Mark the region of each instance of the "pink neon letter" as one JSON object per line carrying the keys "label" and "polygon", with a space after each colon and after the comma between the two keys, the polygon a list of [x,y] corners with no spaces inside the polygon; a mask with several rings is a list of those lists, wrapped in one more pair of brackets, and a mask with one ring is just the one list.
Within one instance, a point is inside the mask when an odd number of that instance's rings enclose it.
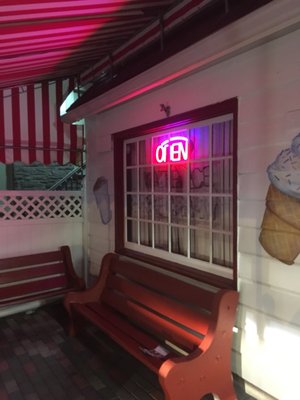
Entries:
{"label": "pink neon letter", "polygon": [[175,142],[171,144],[170,149],[170,160],[173,161],[178,161],[185,160],[185,162],[188,158],[188,139],[184,137],[174,137],[169,140]]}
{"label": "pink neon letter", "polygon": [[157,147],[156,152],[156,161],[159,163],[166,162],[167,158],[167,149],[169,140],[166,140],[163,142]]}

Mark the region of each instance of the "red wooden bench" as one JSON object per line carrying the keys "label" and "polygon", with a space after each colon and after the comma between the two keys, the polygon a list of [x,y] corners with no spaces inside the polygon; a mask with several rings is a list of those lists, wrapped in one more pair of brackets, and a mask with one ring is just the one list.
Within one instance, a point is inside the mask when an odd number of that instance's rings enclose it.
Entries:
{"label": "red wooden bench", "polygon": [[70,335],[75,335],[87,321],[97,326],[133,356],[157,374],[166,400],[200,400],[205,394],[212,393],[218,395],[221,400],[236,400],[231,371],[231,353],[232,337],[238,299],[238,292],[231,290],[213,290],[202,287],[191,282],[184,281],[149,268],[127,261],[122,260],[115,254],[109,253],[103,258],[100,274],[94,286],[80,293],[68,293],[65,298],[64,305],[70,316]]}
{"label": "red wooden bench", "polygon": [[38,300],[62,297],[69,291],[80,290],[85,288],[84,281],[76,275],[73,266],[70,250],[68,246],[62,246],[60,250],[36,254],[6,258],[0,260],[0,310],[6,307]]}

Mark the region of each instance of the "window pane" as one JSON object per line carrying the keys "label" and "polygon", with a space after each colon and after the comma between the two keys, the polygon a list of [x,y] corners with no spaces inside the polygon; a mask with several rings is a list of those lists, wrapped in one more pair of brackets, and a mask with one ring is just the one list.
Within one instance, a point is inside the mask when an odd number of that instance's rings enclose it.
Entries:
{"label": "window pane", "polygon": [[190,190],[194,193],[200,192],[201,193],[208,193],[209,191],[209,163],[207,162],[203,162],[201,163],[191,163],[190,166]]}
{"label": "window pane", "polygon": [[212,166],[212,175],[213,183],[212,192],[215,193],[231,193],[232,191],[232,178],[231,180],[232,172],[232,163],[230,159],[226,159],[228,160],[219,160],[213,161]]}
{"label": "window pane", "polygon": [[217,157],[232,155],[232,121],[231,120],[227,121],[218,123],[214,123],[212,127],[212,157],[219,156]]}
{"label": "window pane", "polygon": [[154,220],[160,222],[168,222],[168,215],[169,211],[168,204],[168,197],[166,196],[161,196],[157,195],[155,196],[154,197]]}
{"label": "window pane", "polygon": [[151,167],[146,167],[144,168],[140,168],[140,179],[139,183],[140,187],[139,188],[140,192],[150,192],[152,189],[152,178]]}
{"label": "window pane", "polygon": [[140,201],[139,205],[140,209],[140,218],[142,219],[146,219],[151,220],[152,218],[152,199],[151,195],[140,195]]}
{"label": "window pane", "polygon": [[170,179],[171,185],[171,191],[174,192],[186,192],[187,190],[187,164],[185,163],[186,164],[181,164],[171,165],[170,169],[171,177],[171,181]]}
{"label": "window pane", "polygon": [[190,250],[191,256],[192,258],[207,261],[209,261],[209,252],[210,246],[209,233],[208,231],[204,231],[196,230],[192,229],[191,231],[190,229]]}
{"label": "window pane", "polygon": [[209,198],[207,197],[198,197],[192,196],[190,199],[190,223],[191,225],[200,227],[209,228],[209,219],[210,215],[209,202]]}
{"label": "window pane", "polygon": [[215,264],[224,265],[222,266],[232,267],[233,263],[232,244],[232,239],[230,235],[226,234],[217,233],[213,233],[212,252],[213,250],[213,261]]}
{"label": "window pane", "polygon": [[154,227],[154,247],[158,249],[162,249],[163,250],[168,251],[168,245],[169,241],[168,234],[168,226],[160,224],[155,224]]}
{"label": "window pane", "polygon": [[190,160],[197,160],[210,157],[209,156],[209,126],[204,126],[200,127],[194,128],[190,130]]}
{"label": "window pane", "polygon": [[174,253],[182,255],[187,256],[187,229],[184,228],[172,227],[171,232],[171,251]]}
{"label": "window pane", "polygon": [[134,167],[134,169],[127,169],[127,178],[126,183],[127,181],[126,190],[128,192],[133,192],[137,191],[137,171]]}
{"label": "window pane", "polygon": [[219,197],[214,197],[212,201],[212,217],[213,229],[216,229],[226,231],[231,231],[232,227],[232,217],[231,198]]}
{"label": "window pane", "polygon": [[127,241],[129,242],[138,243],[138,237],[137,222],[133,220],[127,220]]}
{"label": "window pane", "polygon": [[154,167],[154,191],[157,192],[167,192],[168,190],[168,169],[166,166],[162,167],[163,166],[156,166],[158,167]]}
{"label": "window pane", "polygon": [[139,164],[141,165],[148,164],[150,165],[152,161],[151,146],[151,139],[147,139],[139,142]]}
{"label": "window pane", "polygon": [[187,225],[187,196],[171,196],[171,222],[174,223],[178,224]]}
{"label": "window pane", "polygon": [[136,143],[128,143],[126,146],[126,165],[129,166],[133,166],[137,164],[137,147]]}
{"label": "window pane", "polygon": [[137,218],[137,195],[127,195],[127,216],[130,217]]}
{"label": "window pane", "polygon": [[143,245],[151,247],[152,245],[152,227],[151,223],[141,222],[140,225],[140,243]]}

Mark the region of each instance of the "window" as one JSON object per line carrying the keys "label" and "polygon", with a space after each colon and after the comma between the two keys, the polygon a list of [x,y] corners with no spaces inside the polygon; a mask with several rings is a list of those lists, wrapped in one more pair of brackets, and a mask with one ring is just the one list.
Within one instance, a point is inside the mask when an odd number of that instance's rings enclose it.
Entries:
{"label": "window", "polygon": [[221,286],[234,286],[236,281],[236,125],[237,103],[235,99],[173,117],[168,119],[168,124],[156,123],[114,135],[116,198],[116,248],[118,252],[156,263],[165,267],[206,281],[217,283]]}

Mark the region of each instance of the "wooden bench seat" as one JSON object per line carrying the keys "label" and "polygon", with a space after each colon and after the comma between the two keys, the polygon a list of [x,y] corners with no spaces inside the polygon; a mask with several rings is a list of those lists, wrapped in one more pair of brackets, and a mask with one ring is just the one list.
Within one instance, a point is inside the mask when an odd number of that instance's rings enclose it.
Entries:
{"label": "wooden bench seat", "polygon": [[68,246],[62,246],[59,250],[55,251],[41,253],[0,259],[0,310],[6,307],[23,303],[31,302],[37,300],[48,299],[58,297],[63,297],[68,291],[81,290],[85,288],[84,280],[79,278],[75,272],[72,261],[70,250]]}
{"label": "wooden bench seat", "polygon": [[238,293],[233,290],[224,290],[208,287],[201,287],[190,279],[184,281],[175,276],[122,259],[115,254],[109,253],[103,259],[100,272],[97,282],[91,288],[79,293],[67,293],[64,303],[70,317],[70,334],[75,335],[87,321],[98,327],[123,348],[158,375],[166,400],[200,400],[205,394],[212,393],[218,395],[221,400],[236,400],[231,371],[231,351],[232,337],[238,299]]}

